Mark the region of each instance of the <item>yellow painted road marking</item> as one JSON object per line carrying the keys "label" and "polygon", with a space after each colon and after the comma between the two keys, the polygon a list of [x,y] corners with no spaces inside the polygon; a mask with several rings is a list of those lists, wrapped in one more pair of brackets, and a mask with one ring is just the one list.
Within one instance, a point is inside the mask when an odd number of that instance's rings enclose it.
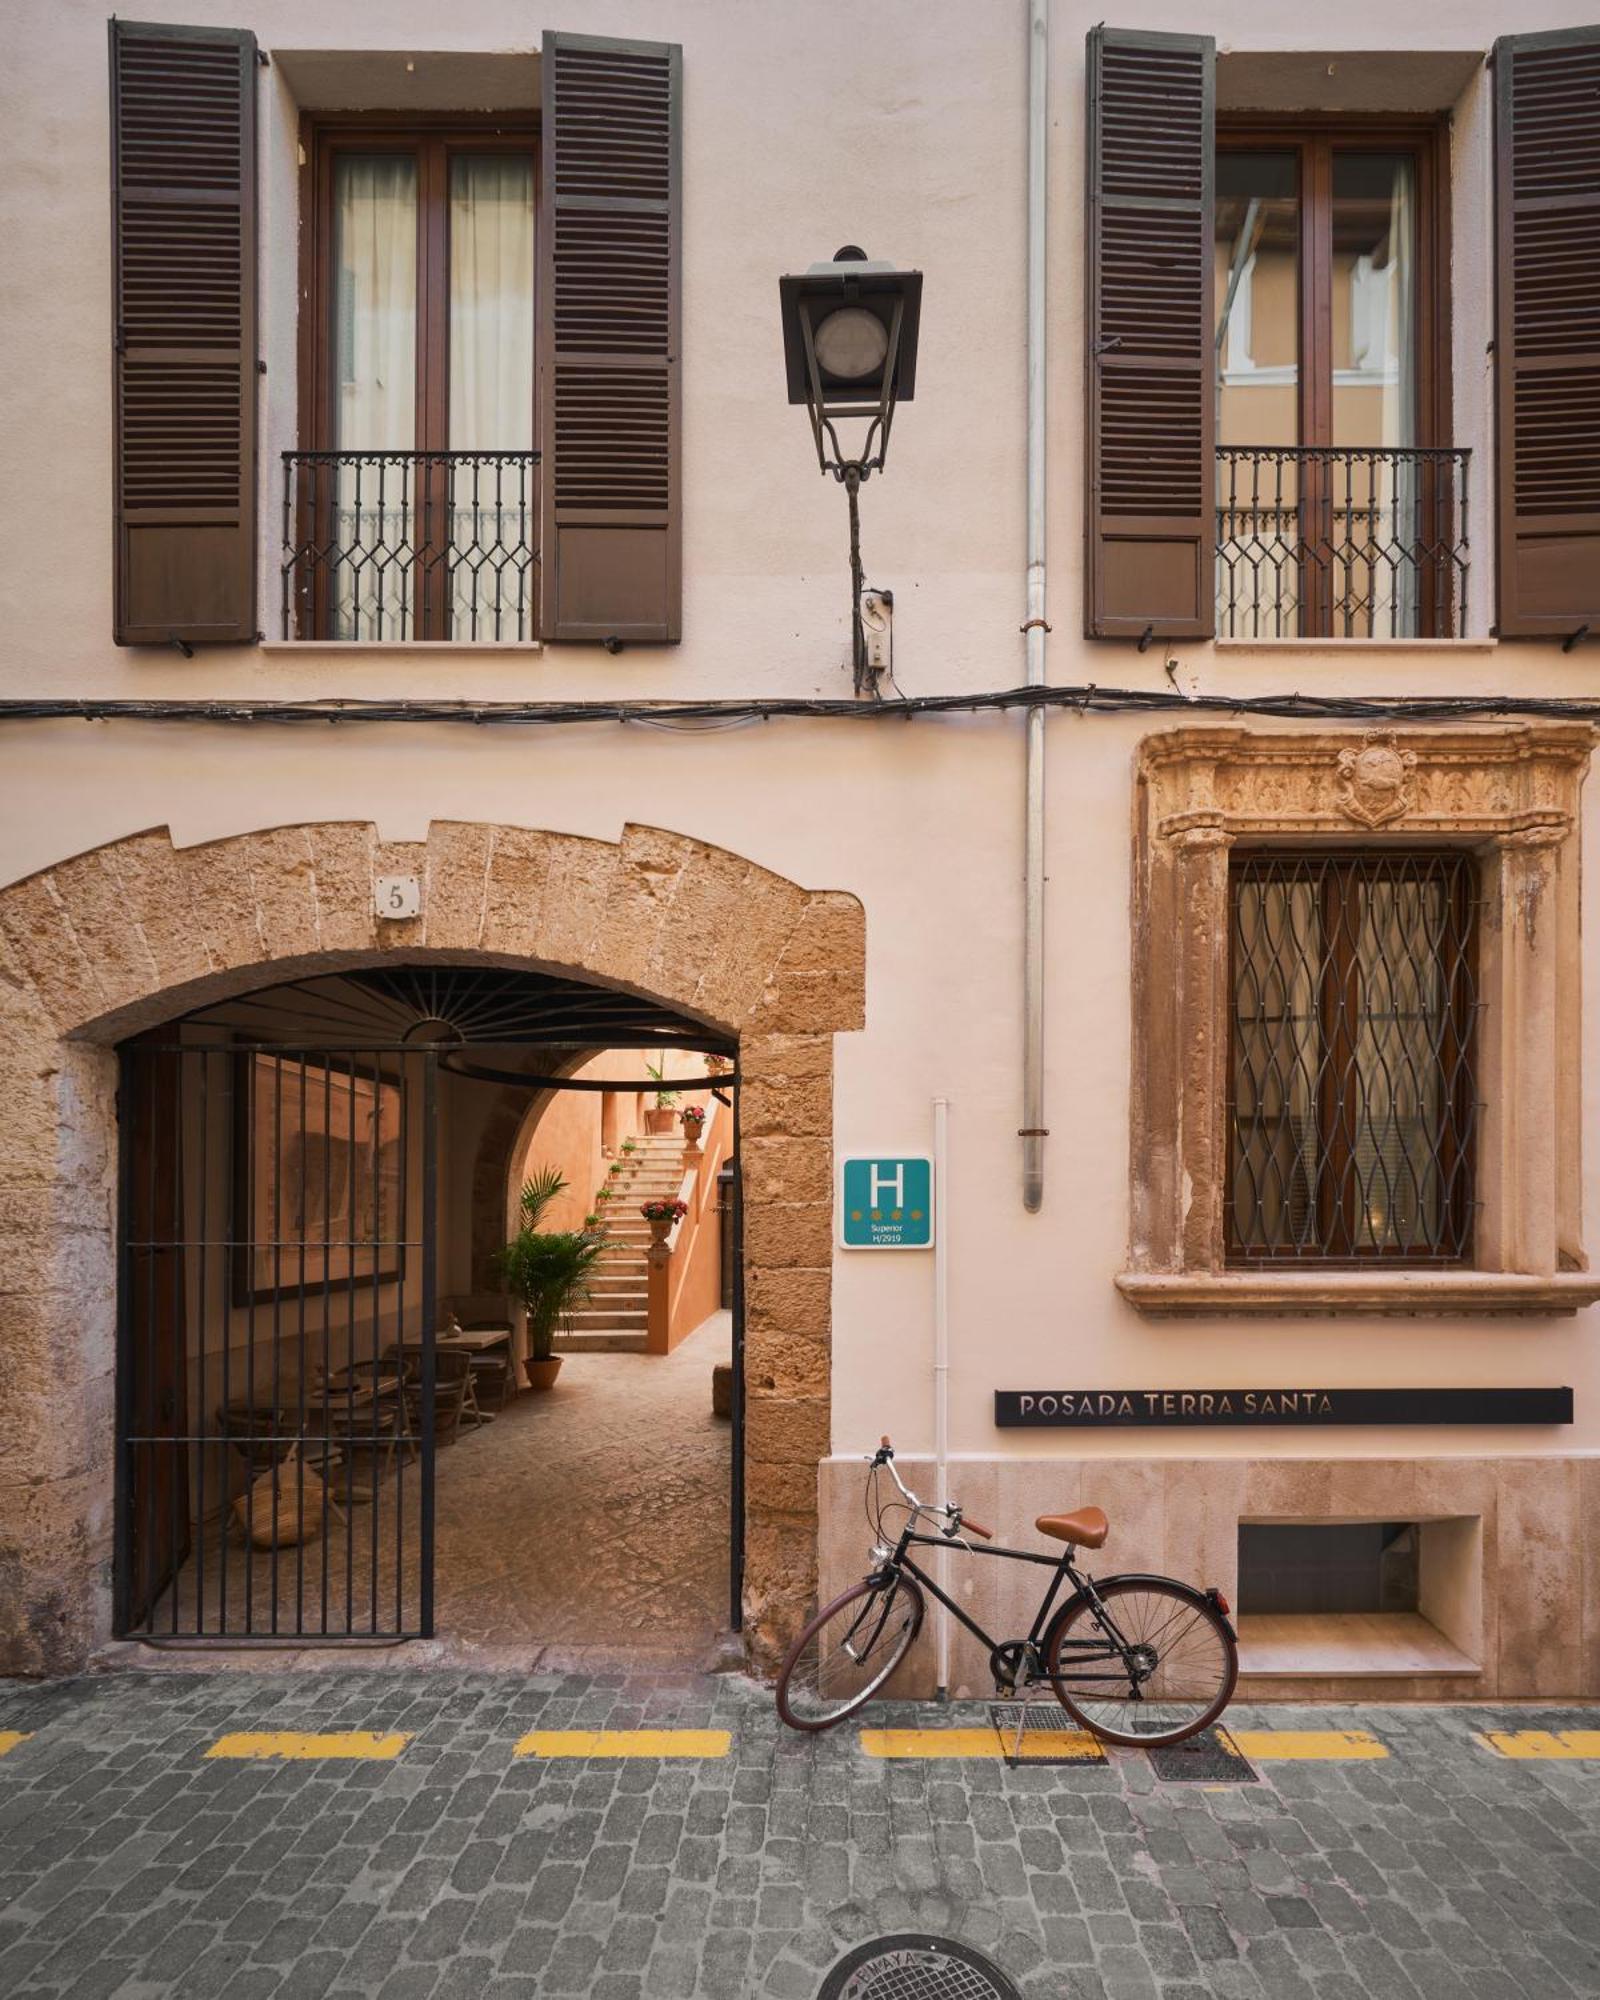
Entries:
{"label": "yellow painted road marking", "polygon": [[393,1760],[411,1738],[408,1734],[364,1732],[305,1733],[304,1732],[243,1732],[224,1735],[205,1753],[208,1758],[302,1760],[335,1758],[340,1759]]}
{"label": "yellow painted road marking", "polygon": [[31,1739],[32,1732],[8,1731],[0,1731],[0,1757],[4,1757],[21,1744]]}
{"label": "yellow painted road marking", "polygon": [[1389,1756],[1388,1748],[1369,1732],[1357,1730],[1308,1731],[1240,1729],[1221,1731],[1242,1756],[1257,1762],[1300,1760],[1334,1761],[1383,1759]]}
{"label": "yellow painted road marking", "polygon": [[[1002,1758],[1009,1754],[1003,1734],[992,1728],[865,1729],[860,1732],[860,1749],[871,1757],[896,1759]],[[1034,1756],[1100,1762],[1105,1760],[1104,1748],[1089,1733],[1069,1730],[1030,1730],[1026,1731],[1024,1759]]]}
{"label": "yellow painted road marking", "polygon": [[1535,1730],[1484,1733],[1478,1739],[1501,1756],[1518,1759],[1600,1759],[1600,1730],[1580,1729],[1554,1732]]}
{"label": "yellow painted road marking", "polygon": [[626,1729],[622,1730],[535,1730],[524,1735],[515,1746],[516,1757],[569,1758],[718,1758],[728,1755],[732,1739],[728,1731],[681,1729]]}

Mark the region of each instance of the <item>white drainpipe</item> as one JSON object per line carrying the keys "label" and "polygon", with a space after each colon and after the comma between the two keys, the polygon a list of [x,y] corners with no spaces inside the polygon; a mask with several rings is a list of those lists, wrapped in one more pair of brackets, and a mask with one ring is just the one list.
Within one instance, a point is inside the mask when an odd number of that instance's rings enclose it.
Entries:
{"label": "white drainpipe", "polygon": [[[1027,228],[1027,490],[1026,683],[1032,687],[1045,683],[1046,599],[1046,283],[1047,61],[1048,53],[1047,0],[1030,0]],[[1029,708],[1026,723],[1024,965],[1023,1193],[1025,1210],[1037,1213],[1043,1198],[1044,873],[1045,719],[1042,707]]]}

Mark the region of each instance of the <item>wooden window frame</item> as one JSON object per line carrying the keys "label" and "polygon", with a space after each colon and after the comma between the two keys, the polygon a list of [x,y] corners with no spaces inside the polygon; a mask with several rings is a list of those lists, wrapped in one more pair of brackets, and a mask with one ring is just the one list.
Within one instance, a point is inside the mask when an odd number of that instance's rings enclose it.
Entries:
{"label": "wooden window frame", "polygon": [[[1228,884],[1226,1187],[1223,1214],[1226,1263],[1233,1268],[1368,1267],[1375,1263],[1427,1269],[1472,1265],[1476,1200],[1475,1043],[1476,911],[1482,895],[1481,868],[1462,847],[1385,844],[1356,847],[1244,846],[1231,849]],[[1352,1215],[1361,1193],[1350,1136],[1356,1123],[1361,1087],[1351,1023],[1359,1018],[1360,974],[1355,946],[1360,933],[1360,871],[1444,858],[1468,862],[1455,875],[1450,928],[1460,946],[1443,1009],[1451,1055],[1436,1051],[1436,1072],[1449,1086],[1453,1102],[1441,1118],[1447,1206],[1439,1221],[1441,1238],[1460,1247],[1448,1253],[1407,1250],[1398,1246],[1358,1248]],[[1318,1086],[1318,1124],[1327,1144],[1317,1160],[1316,1196],[1318,1247],[1296,1252],[1253,1250],[1238,1237],[1235,1150],[1239,1045],[1237,919],[1243,864],[1328,867],[1319,887],[1319,918],[1328,947],[1318,973],[1319,1035],[1335,1052]],[[1449,1143],[1457,1132],[1467,1133],[1464,1169]]]}
{"label": "wooden window frame", "polygon": [[[1410,153],[1417,165],[1416,322],[1417,448],[1446,448],[1452,443],[1453,414],[1448,122],[1439,116],[1408,118],[1355,114],[1283,122],[1244,115],[1217,115],[1217,153],[1269,151],[1292,154],[1296,161],[1298,218],[1297,443],[1305,449],[1333,446],[1333,353],[1332,190],[1335,153]],[[1333,637],[1329,578],[1318,564],[1309,563],[1301,576],[1303,638]],[[1310,519],[1319,521],[1332,511],[1332,470],[1309,460],[1301,470],[1301,503]],[[1424,577],[1423,631],[1448,637],[1449,604],[1434,605],[1432,575]],[[1429,469],[1420,503],[1425,519],[1436,504],[1432,482],[1448,475]]]}
{"label": "wooden window frame", "polygon": [[[451,159],[464,154],[527,153],[532,160],[535,231],[541,214],[543,165],[538,112],[482,113],[346,113],[333,118],[303,114],[300,130],[300,293],[302,302],[298,349],[298,437],[301,451],[336,450],[335,284],[333,271],[335,163],[341,154],[387,153],[415,157],[418,168],[418,195],[416,380],[413,450],[440,453],[448,448],[450,360],[449,347],[449,183]],[[451,639],[448,605],[442,592],[420,612],[414,639],[436,642]],[[540,435],[538,255],[533,260],[535,352],[528,392],[533,439]],[[317,601],[310,609],[312,630],[324,632],[328,613],[320,578]],[[444,479],[435,468],[432,519],[444,518]],[[298,532],[302,544],[316,539],[315,523],[303,519]],[[537,524],[540,512],[536,496],[531,518]]]}

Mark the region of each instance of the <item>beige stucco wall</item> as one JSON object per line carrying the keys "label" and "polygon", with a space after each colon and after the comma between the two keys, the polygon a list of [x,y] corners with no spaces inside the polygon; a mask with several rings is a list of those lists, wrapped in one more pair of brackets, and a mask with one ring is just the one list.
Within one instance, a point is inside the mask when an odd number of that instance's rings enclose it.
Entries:
{"label": "beige stucco wall", "polygon": [[[105,13],[87,0],[23,0],[0,88],[0,227],[10,249],[0,320],[0,450],[19,476],[0,495],[0,696],[504,698],[842,694],[848,686],[844,501],[816,472],[803,414],[784,405],[775,278],[853,239],[927,273],[917,398],[899,414],[889,466],[862,501],[869,580],[895,589],[895,676],[914,695],[1009,686],[1023,677],[1025,7],[1018,1],[585,0],[538,16],[521,0],[364,8],[328,0],[186,0],[175,16],[254,28],[263,49],[476,50],[529,58],[545,25],[681,39],[685,49],[684,644],[668,650],[264,647],[179,656],[112,646]],[[862,901],[868,942],[866,1027],[835,1044],[835,1135],[842,1148],[925,1146],[934,1094],[950,1098],[951,1442],[961,1458],[1127,1456],[1125,1434],[997,1434],[989,1403],[995,1386],[1189,1386],[1257,1379],[1379,1385],[1572,1384],[1578,1420],[1569,1432],[1495,1431],[1495,1453],[1600,1452],[1600,1310],[1547,1319],[1146,1321],[1115,1292],[1128,1238],[1130,792],[1138,742],[1155,721],[1064,714],[1048,721],[1047,1180],[1043,1211],[1025,1215],[1019,1189],[1022,731],[1019,719],[959,717],[890,725],[802,722],[684,735],[604,723],[559,729],[0,722],[0,882],[154,825],[182,846],[303,821],[370,821],[395,842],[447,820],[527,826],[615,841],[628,821],[669,828]],[[1596,653],[1519,645],[1180,645],[1172,657],[1081,641],[1083,39],[1100,6],[1052,7],[1049,424],[1050,679],[1211,692],[1594,694]],[[914,1448],[932,1443],[932,1259],[834,1254],[831,1440],[846,1458],[888,1429]],[[1457,441],[1473,446],[1473,630],[1488,630],[1490,568],[1487,72],[1477,67],[1455,107],[1453,268]],[[1505,0],[1407,16],[1365,0],[1308,23],[1272,0],[1233,1],[1207,19],[1173,3],[1123,10],[1130,26],[1214,30],[1224,50],[1478,50],[1529,21]],[[264,353],[263,565],[271,570],[277,515],[270,451],[294,437],[295,108],[279,66],[262,73]],[[1583,1130],[1600,1132],[1600,790],[1583,799]],[[1325,1457],[1481,1454],[1485,1433],[1434,1429],[1319,1433]],[[1294,1434],[1138,1433],[1141,1458],[1238,1457],[1304,1450]],[[1600,1178],[1588,1161],[1582,1234],[1600,1251]],[[1546,0],[1539,25],[1579,24],[1593,0]]]}

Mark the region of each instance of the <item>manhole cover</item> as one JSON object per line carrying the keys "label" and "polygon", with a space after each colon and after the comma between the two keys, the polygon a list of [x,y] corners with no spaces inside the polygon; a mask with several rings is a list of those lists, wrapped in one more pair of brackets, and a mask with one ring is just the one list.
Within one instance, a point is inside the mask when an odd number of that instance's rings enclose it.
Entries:
{"label": "manhole cover", "polygon": [[1019,2000],[1018,1991],[1000,1970],[977,1952],[960,1943],[924,1934],[901,1934],[873,1940],[855,1948],[828,1973],[818,2000]]}
{"label": "manhole cover", "polygon": [[1258,1781],[1258,1775],[1225,1729],[1214,1726],[1175,1746],[1153,1748],[1147,1754],[1156,1777],[1165,1782],[1247,1783]]}

